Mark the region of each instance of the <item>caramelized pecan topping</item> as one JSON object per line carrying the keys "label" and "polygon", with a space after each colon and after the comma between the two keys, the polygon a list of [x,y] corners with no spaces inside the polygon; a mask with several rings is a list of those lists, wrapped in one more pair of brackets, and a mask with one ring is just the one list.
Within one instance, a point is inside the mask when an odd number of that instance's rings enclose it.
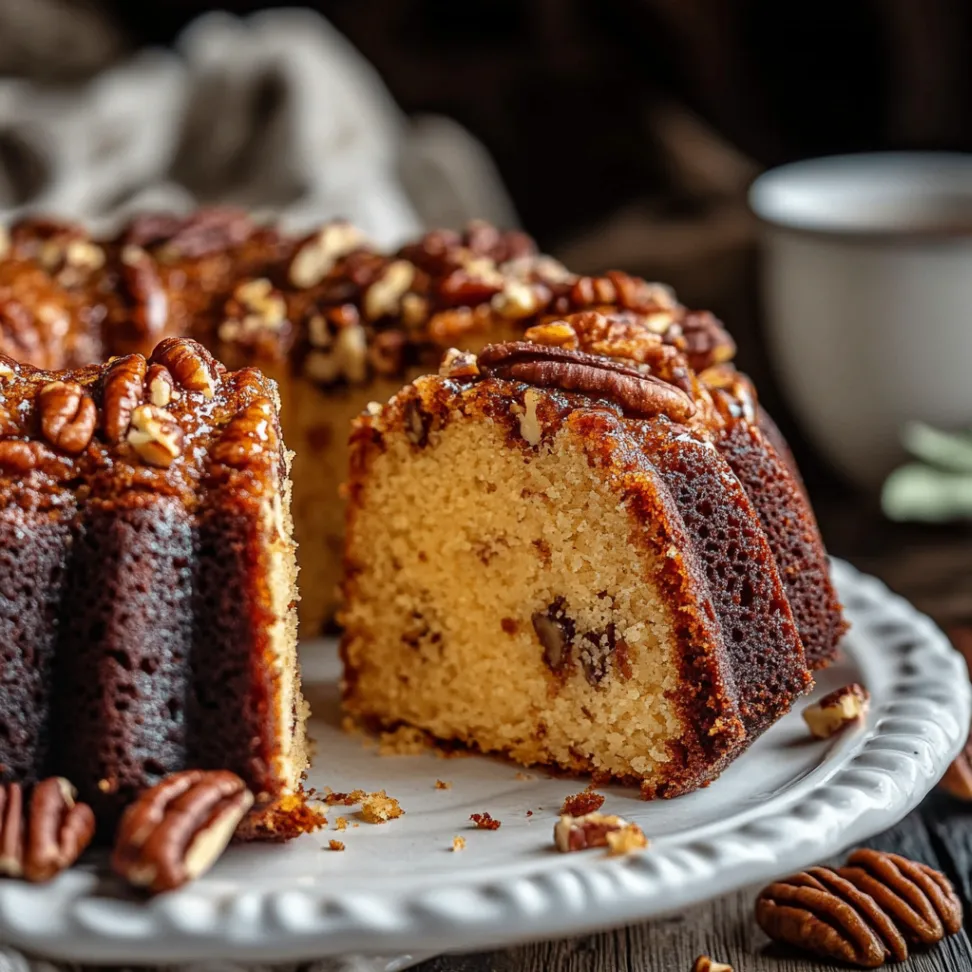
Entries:
{"label": "caramelized pecan topping", "polygon": [[202,393],[205,398],[213,398],[222,367],[202,345],[191,339],[174,337],[163,340],[155,349],[150,360],[150,364],[159,364],[166,367],[176,385],[189,391]]}
{"label": "caramelized pecan topping", "polygon": [[95,832],[95,820],[92,810],[85,804],[76,802],[76,791],[66,779],[53,777],[36,784],[27,802],[20,784],[0,785],[0,876],[23,878],[31,882],[46,882],[73,864],[88,846]]}
{"label": "caramelized pecan topping", "polygon": [[212,460],[236,468],[242,468],[252,462],[254,456],[262,452],[265,447],[273,447],[276,441],[273,423],[274,411],[272,402],[268,398],[262,397],[252,402],[233,417],[223,430],[219,438],[210,451]]}
{"label": "caramelized pecan topping", "polygon": [[112,869],[130,883],[154,894],[175,889],[207,872],[225,850],[239,823],[253,804],[253,796],[239,777],[228,771],[187,770],[170,776],[143,794],[126,811],[119,826],[112,858]]}
{"label": "caramelized pecan topping", "polygon": [[37,398],[41,429],[46,439],[55,447],[69,454],[76,455],[84,451],[92,439],[98,419],[96,404],[78,383],[73,382],[55,381],[45,385],[40,389]]}
{"label": "caramelized pecan topping", "polygon": [[141,404],[134,409],[131,415],[130,427],[127,436],[127,441],[143,461],[152,466],[165,469],[182,454],[184,434],[180,425],[172,414],[153,405]]}
{"label": "caramelized pecan topping", "polygon": [[821,956],[865,968],[875,968],[887,960],[902,961],[908,956],[908,945],[929,946],[962,929],[962,904],[945,876],[927,866],[890,853],[862,849],[850,854],[847,866],[840,868],[815,867],[765,887],[756,900],[756,920],[769,937]]}
{"label": "caramelized pecan topping", "polygon": [[199,209],[188,217],[164,213],[145,214],[134,219],[122,237],[122,243],[146,248],[163,247],[167,256],[195,259],[242,245],[253,234],[254,226],[246,212],[225,208]]}
{"label": "caramelized pecan topping", "polygon": [[695,414],[696,408],[690,397],[678,388],[616,360],[559,347],[536,345],[526,341],[487,346],[479,355],[478,366],[484,376],[518,380],[533,385],[581,393],[594,398],[606,399],[620,406],[627,415],[649,417],[665,414],[675,422],[685,422]]}
{"label": "caramelized pecan topping", "polygon": [[105,374],[103,396],[103,424],[105,437],[109,443],[119,443],[129,428],[133,411],[143,401],[146,370],[146,361],[142,355],[132,354],[114,360]]}

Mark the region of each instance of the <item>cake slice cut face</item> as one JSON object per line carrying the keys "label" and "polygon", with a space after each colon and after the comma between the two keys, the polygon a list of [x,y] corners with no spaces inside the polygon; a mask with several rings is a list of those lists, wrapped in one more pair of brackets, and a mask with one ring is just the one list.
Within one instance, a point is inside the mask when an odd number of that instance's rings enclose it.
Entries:
{"label": "cake slice cut face", "polygon": [[280,436],[276,387],[253,368],[228,373],[195,341],[171,338],[161,343],[149,360],[135,353],[105,364],[56,374],[1,358],[2,427],[0,455],[0,781],[32,782],[49,774],[67,777],[95,812],[101,833],[108,836],[120,812],[137,794],[170,773],[187,768],[228,769],[240,775],[256,796],[256,807],[241,827],[241,837],[291,837],[312,825],[315,817],[304,805],[301,781],[307,762],[302,701],[296,655],[296,563],[289,509],[288,457]]}
{"label": "cake slice cut face", "polygon": [[450,358],[442,376],[422,378],[360,419],[353,434],[345,589],[345,703],[352,715],[384,727],[409,722],[444,740],[456,741],[529,764],[546,764],[640,785],[646,797],[679,795],[708,782],[785,711],[811,683],[801,639],[758,512],[714,442],[717,413],[703,387],[664,350],[655,368],[568,348],[514,343]]}

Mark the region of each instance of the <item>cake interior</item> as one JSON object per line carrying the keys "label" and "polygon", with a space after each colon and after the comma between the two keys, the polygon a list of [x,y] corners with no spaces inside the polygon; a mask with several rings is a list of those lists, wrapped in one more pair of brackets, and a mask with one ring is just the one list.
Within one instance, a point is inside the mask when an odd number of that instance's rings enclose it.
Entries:
{"label": "cake interior", "polygon": [[[680,717],[671,701],[678,685],[671,615],[653,583],[656,565],[649,549],[628,545],[634,521],[603,471],[593,467],[576,439],[563,430],[548,444],[530,453],[511,447],[501,425],[455,415],[429,448],[415,448],[400,431],[385,433],[385,450],[374,456],[351,524],[349,582],[355,588],[346,613],[347,708],[359,717],[389,726],[403,719],[441,738],[461,741],[487,751],[504,751],[519,761],[606,772],[616,777],[649,778],[662,772],[671,755],[668,743],[681,735]],[[557,674],[540,639],[545,617],[565,621],[571,635],[567,670]]]}

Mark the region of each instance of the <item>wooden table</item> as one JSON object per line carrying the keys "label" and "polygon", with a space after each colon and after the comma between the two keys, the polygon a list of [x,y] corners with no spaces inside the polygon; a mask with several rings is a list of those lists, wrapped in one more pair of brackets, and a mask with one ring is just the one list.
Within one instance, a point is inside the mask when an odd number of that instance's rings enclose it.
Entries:
{"label": "wooden table", "polygon": [[[531,944],[503,951],[464,956],[444,956],[419,966],[419,972],[688,972],[701,953],[732,965],[734,972],[826,972],[840,968],[771,946],[753,920],[753,902],[757,887],[708,903],[670,918],[570,940]],[[960,640],[972,645],[972,529],[952,527],[935,528],[897,527],[884,522],[876,512],[846,500],[817,508],[831,552],[880,577]],[[873,847],[898,852],[943,870],[960,892],[966,906],[966,929],[925,954],[917,954],[903,964],[884,966],[897,972],[972,972],[972,946],[968,934],[972,929],[972,803],[963,804],[937,791],[899,825],[868,842]]]}

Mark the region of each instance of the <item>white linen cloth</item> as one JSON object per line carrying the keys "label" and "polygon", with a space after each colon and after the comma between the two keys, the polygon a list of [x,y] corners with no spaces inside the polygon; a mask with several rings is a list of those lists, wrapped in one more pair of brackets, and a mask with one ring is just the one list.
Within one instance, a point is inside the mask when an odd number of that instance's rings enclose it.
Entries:
{"label": "white linen cloth", "polygon": [[[241,20],[222,13],[204,16],[186,31],[173,51],[148,50],[86,83],[69,89],[41,88],[19,80],[0,80],[0,223],[34,211],[81,220],[97,231],[110,231],[126,214],[151,207],[186,211],[200,204],[222,203],[243,206],[297,229],[337,216],[350,218],[382,245],[392,245],[428,225],[460,226],[470,218],[482,217],[507,226],[516,224],[515,214],[494,167],[483,147],[456,122],[438,117],[405,118],[370,65],[325,20],[308,11],[276,9]],[[354,957],[288,966],[312,972],[398,972],[429,956],[391,958]],[[0,972],[56,972],[60,967],[0,945]],[[215,962],[181,966],[182,972],[263,972],[275,966]]]}

